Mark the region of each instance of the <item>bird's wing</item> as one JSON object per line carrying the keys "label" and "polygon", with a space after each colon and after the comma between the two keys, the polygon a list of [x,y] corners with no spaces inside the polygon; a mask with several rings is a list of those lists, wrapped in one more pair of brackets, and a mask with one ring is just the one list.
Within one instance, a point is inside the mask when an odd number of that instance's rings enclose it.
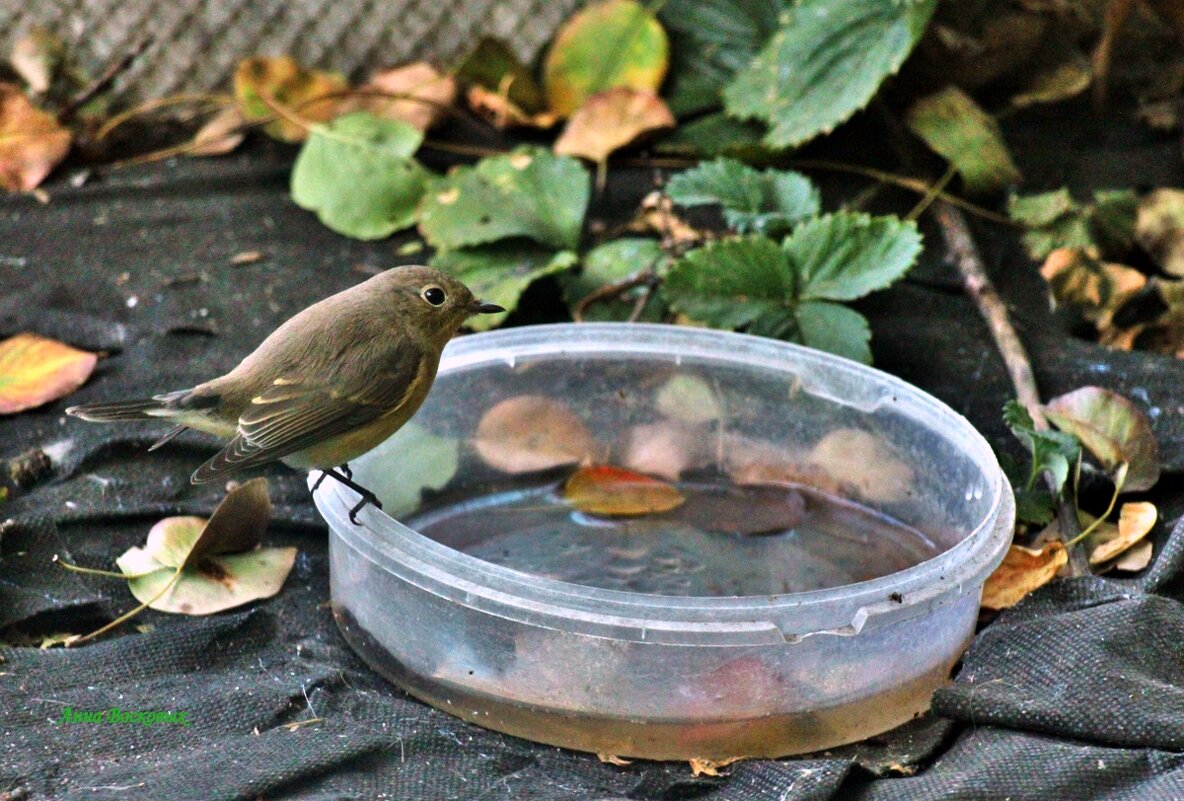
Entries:
{"label": "bird's wing", "polygon": [[427,361],[417,356],[390,361],[381,369],[370,369],[362,386],[348,393],[344,388],[352,382],[335,382],[333,386],[304,383],[294,378],[279,377],[271,387],[252,399],[246,410],[240,415],[236,434],[221,451],[200,467],[191,478],[195,484],[214,480],[234,471],[274,461],[364,425],[386,414],[395,413],[408,399],[417,380],[423,380]]}

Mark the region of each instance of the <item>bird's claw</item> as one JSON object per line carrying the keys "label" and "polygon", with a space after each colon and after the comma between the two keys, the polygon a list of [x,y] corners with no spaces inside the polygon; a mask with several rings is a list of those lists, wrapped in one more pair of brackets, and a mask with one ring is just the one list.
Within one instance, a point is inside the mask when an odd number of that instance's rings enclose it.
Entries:
{"label": "bird's claw", "polygon": [[379,510],[383,508],[381,503],[373,493],[368,492],[360,493],[361,499],[350,511],[348,516],[352,524],[356,526],[361,525],[356,518],[357,514],[368,505],[372,505]]}

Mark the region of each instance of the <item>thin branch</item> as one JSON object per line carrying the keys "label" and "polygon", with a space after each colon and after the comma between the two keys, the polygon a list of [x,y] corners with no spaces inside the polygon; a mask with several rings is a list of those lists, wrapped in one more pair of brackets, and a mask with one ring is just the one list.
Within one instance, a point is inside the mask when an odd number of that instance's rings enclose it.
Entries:
{"label": "thin branch", "polygon": [[150,34],[139,39],[126,54],[113,62],[97,77],[77,94],[62,110],[60,115],[62,119],[69,118],[88,102],[104,90],[123,72],[149,47],[154,39]]}
{"label": "thin branch", "polygon": [[[589,307],[603,301],[617,298],[630,289],[639,286],[649,284],[653,276],[648,268],[618,281],[600,286],[579,300],[572,310],[573,320],[578,323],[584,321],[584,315]],[[648,295],[642,294],[642,300],[648,300]]]}
{"label": "thin branch", "polygon": [[[961,276],[964,288],[986,322],[999,352],[1004,361],[1019,402],[1028,409],[1038,430],[1047,430],[1049,425],[1041,410],[1041,403],[1031,362],[1024,346],[1010,320],[1005,303],[988,276],[964,216],[959,210],[949,203],[940,200],[931,208],[940,227],[953,263]],[[1058,516],[1062,538],[1067,542],[1073,542],[1080,532],[1075,505],[1056,485],[1052,474],[1045,472],[1045,478],[1050,490],[1058,501]],[[1081,545],[1074,545],[1070,550],[1070,567],[1074,575],[1089,574],[1088,559]]]}

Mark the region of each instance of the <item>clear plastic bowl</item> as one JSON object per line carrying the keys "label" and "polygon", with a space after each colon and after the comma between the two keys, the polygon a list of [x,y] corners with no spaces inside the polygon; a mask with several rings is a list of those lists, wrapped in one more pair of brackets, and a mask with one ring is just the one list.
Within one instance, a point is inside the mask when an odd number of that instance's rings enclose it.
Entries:
{"label": "clear plastic bowl", "polygon": [[[355,526],[346,517],[358,497],[330,479],[315,492],[315,503],[330,526],[332,603],[345,638],[378,672],[433,706],[483,726],[537,741],[600,753],[659,759],[779,756],[828,748],[886,731],[925,711],[973,636],[983,582],[1003,557],[1013,528],[1014,500],[990,447],[963,417],[929,395],[887,374],[831,355],[769,339],[684,327],[632,324],[570,324],[520,328],[459,338],[447,347],[431,394],[418,416],[383,445],[351,463],[355,480],[379,493],[386,511],[366,507]],[[600,449],[597,460],[637,467],[707,460],[734,478],[760,482],[821,480],[848,498],[917,529],[931,539],[937,555],[879,578],[800,592],[730,596],[624,591],[557,579],[484,560],[403,526],[440,494],[477,500],[491,492],[496,472],[479,454],[478,424],[494,404],[523,393],[558,400],[585,423]],[[692,432],[677,446],[663,439],[639,455],[631,441],[673,417],[674,429]],[[563,562],[558,543],[541,536],[529,546],[534,557]],[[869,563],[884,558],[873,542],[866,547]],[[498,533],[499,514],[488,513],[489,533]],[[736,539],[735,563],[744,559],[744,540]],[[555,426],[555,420],[539,414],[537,424]],[[698,457],[668,451],[689,447]],[[596,561],[586,550],[572,558]]]}

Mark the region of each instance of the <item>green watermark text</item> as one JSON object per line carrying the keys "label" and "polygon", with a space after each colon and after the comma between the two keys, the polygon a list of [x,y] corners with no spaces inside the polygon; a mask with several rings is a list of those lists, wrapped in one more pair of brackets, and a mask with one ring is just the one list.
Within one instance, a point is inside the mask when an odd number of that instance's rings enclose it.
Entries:
{"label": "green watermark text", "polygon": [[142,725],[169,724],[189,726],[188,711],[138,710],[124,710],[116,707],[100,710],[79,710],[66,705],[57,723],[62,724],[138,724]]}

